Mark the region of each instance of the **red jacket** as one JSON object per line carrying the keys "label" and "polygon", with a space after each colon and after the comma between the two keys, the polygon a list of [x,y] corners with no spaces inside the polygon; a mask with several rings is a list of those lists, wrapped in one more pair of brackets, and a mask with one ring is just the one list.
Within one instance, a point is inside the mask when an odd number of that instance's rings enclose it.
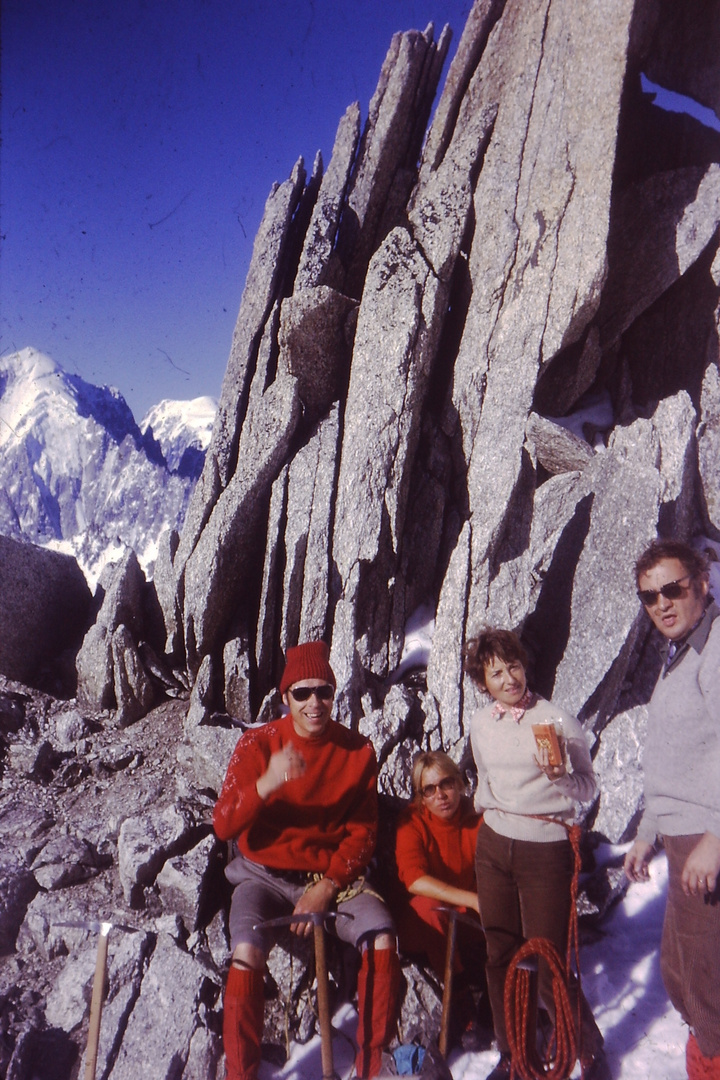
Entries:
{"label": "red jacket", "polygon": [[403,814],[399,822],[396,839],[396,859],[400,879],[407,889],[422,876],[430,876],[461,889],[475,891],[475,849],[480,819],[468,798],[464,797],[456,813],[449,822],[433,814],[424,806],[413,804]]}
{"label": "red jacket", "polygon": [[[303,738],[296,733],[290,714],[244,734],[234,750],[214,813],[213,826],[220,840],[235,840],[239,852],[250,860],[276,869],[317,872],[330,877],[343,888],[364,872],[373,854],[377,835],[377,768],[374,750],[370,741],[331,720],[320,738]],[[257,793],[256,780],[265,772],[271,755],[291,741],[307,762],[303,776],[287,782],[263,801]]]}

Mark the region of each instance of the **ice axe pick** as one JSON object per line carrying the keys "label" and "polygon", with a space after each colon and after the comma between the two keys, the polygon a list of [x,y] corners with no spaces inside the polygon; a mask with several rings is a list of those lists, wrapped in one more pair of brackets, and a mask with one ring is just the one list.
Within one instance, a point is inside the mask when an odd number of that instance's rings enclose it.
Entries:
{"label": "ice axe pick", "polygon": [[99,934],[95,971],[93,979],[84,1080],[95,1080],[103,999],[107,964],[108,940],[110,930],[114,928],[129,932],[136,932],[136,928],[127,925],[105,921],[83,921],[79,920],[55,923],[59,926],[76,928]]}

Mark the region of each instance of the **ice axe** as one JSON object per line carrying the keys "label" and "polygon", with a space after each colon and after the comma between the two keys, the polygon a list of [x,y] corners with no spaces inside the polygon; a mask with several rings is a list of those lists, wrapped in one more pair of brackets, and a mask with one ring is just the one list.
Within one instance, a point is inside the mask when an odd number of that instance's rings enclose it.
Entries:
{"label": "ice axe", "polygon": [[135,933],[137,928],[122,924],[105,921],[65,921],[53,925],[76,928],[99,934],[95,971],[93,979],[84,1080],[95,1080],[103,999],[106,973],[109,931],[113,928]]}
{"label": "ice axe", "polygon": [[473,927],[477,931],[482,932],[482,927],[478,920],[464,914],[454,907],[448,906],[438,906],[436,910],[446,913],[448,917],[448,923],[442,1005],[441,1022],[438,1044],[439,1051],[443,1058],[447,1056],[451,1015],[451,1003],[458,920]]}
{"label": "ice axe", "polygon": [[299,923],[309,923],[313,924],[315,962],[317,983],[318,1016],[320,1029],[321,1042],[322,1080],[339,1080],[334,1070],[332,1043],[332,1032],[329,1001],[328,977],[325,942],[325,923],[328,918],[345,918],[352,919],[353,915],[340,912],[311,912],[299,914],[298,913],[265,921],[254,926],[255,930],[293,925]]}

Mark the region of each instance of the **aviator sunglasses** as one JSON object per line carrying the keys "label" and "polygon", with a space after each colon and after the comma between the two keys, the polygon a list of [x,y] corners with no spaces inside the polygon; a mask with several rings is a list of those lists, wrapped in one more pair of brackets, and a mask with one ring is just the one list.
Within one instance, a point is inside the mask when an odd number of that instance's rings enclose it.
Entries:
{"label": "aviator sunglasses", "polygon": [[306,702],[313,695],[319,700],[324,702],[331,701],[334,696],[334,688],[329,684],[323,684],[315,687],[297,687],[289,689],[289,692],[296,702]]}
{"label": "aviator sunglasses", "polygon": [[449,776],[444,778],[436,784],[428,784],[422,787],[421,793],[424,798],[429,798],[435,795],[438,790],[448,793],[456,787],[456,781],[454,777]]}
{"label": "aviator sunglasses", "polygon": [[681,584],[681,582],[693,580],[694,574],[687,574],[682,577],[666,584],[662,586],[657,590],[637,590],[637,595],[644,606],[652,606],[657,602],[660,595],[669,600],[675,600],[680,598],[684,593],[687,587]]}

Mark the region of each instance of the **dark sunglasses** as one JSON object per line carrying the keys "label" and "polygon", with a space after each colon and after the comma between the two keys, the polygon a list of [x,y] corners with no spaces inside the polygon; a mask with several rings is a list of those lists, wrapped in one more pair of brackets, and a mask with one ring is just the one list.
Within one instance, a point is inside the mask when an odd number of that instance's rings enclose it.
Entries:
{"label": "dark sunglasses", "polygon": [[456,788],[456,781],[454,777],[449,776],[444,778],[438,784],[427,784],[421,789],[421,793],[424,798],[430,798],[435,795],[438,790],[448,793]]}
{"label": "dark sunglasses", "polygon": [[326,702],[331,701],[334,696],[334,688],[329,684],[323,684],[315,687],[300,687],[290,688],[289,692],[296,702],[306,702],[313,695],[319,700]]}
{"label": "dark sunglasses", "polygon": [[644,606],[652,606],[657,603],[660,595],[669,600],[675,600],[680,598],[686,590],[687,586],[683,586],[680,582],[693,580],[694,574],[688,574],[680,578],[665,584],[658,590],[638,590],[637,595]]}

